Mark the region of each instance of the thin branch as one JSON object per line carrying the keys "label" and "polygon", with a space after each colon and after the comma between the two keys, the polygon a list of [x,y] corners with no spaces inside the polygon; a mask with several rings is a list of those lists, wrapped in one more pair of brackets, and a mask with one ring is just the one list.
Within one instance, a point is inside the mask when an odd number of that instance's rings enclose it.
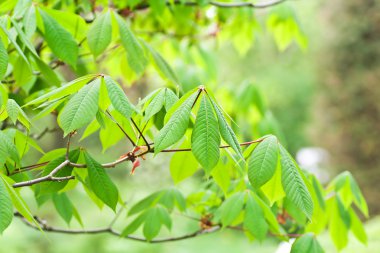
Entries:
{"label": "thin branch", "polygon": [[[160,151],[161,152],[167,152],[165,153],[174,152],[187,152],[193,150],[190,148],[185,148],[181,149],[168,149]],[[252,144],[261,142],[265,139],[263,138],[262,138],[255,140],[241,143],[238,145],[243,146],[248,146]],[[224,149],[222,148],[228,148],[232,146],[227,145],[223,145],[218,148]]]}
{"label": "thin branch", "polygon": [[[35,218],[40,224],[42,230],[47,232],[69,234],[97,234],[106,233],[127,239],[143,242],[156,243],[160,243],[174,241],[178,241],[193,238],[202,235],[213,233],[219,231],[222,227],[218,225],[212,227],[208,229],[201,229],[189,234],[184,235],[176,237],[162,238],[156,239],[149,241],[144,238],[131,235],[124,236],[119,232],[110,227],[94,229],[88,229],[84,230],[59,228],[50,226],[43,220],[37,217]],[[34,229],[39,230],[39,229],[35,224],[31,223],[27,220],[19,213],[15,213],[15,216],[21,219],[23,223],[30,227]]]}
{"label": "thin branch", "polygon": [[40,163],[22,167],[15,169],[11,174],[10,172],[10,176],[20,173],[21,173],[32,170],[36,168],[42,167],[48,164],[51,161],[47,161],[47,162]]}
{"label": "thin branch", "polygon": [[70,163],[68,160],[66,160],[63,162],[54,169],[47,175],[42,177],[27,181],[17,183],[13,184],[13,187],[16,188],[20,187],[29,186],[39,183],[47,181],[61,181],[70,180],[75,178],[74,176],[62,177],[55,177],[53,176],[57,173],[67,165]]}
{"label": "thin branch", "polygon": [[[270,1],[266,1],[261,3],[256,3],[256,4],[249,2],[234,2],[230,3],[224,2],[212,1],[208,2],[208,5],[213,6],[220,8],[250,8],[261,9],[271,7],[282,3],[286,1],[287,0],[274,0]],[[178,5],[194,7],[200,6],[199,2],[193,1],[184,2],[180,0],[176,0],[174,1],[166,2],[167,7],[168,6],[175,4],[173,5]],[[150,8],[150,4],[146,2],[136,6],[134,9],[137,10],[144,10]]]}
{"label": "thin branch", "polygon": [[136,145],[135,143],[135,148],[138,144],[138,141],[140,137],[142,137],[144,141],[147,146],[148,150],[152,149],[151,148],[148,141],[146,139],[142,132],[137,125],[133,119],[131,117],[131,121],[137,130],[139,134],[139,135]]}
{"label": "thin branch", "polygon": [[123,128],[113,117],[107,109],[106,112],[108,116],[118,127],[123,133],[126,137],[132,144],[134,146],[136,146],[136,144],[132,139],[126,132]]}

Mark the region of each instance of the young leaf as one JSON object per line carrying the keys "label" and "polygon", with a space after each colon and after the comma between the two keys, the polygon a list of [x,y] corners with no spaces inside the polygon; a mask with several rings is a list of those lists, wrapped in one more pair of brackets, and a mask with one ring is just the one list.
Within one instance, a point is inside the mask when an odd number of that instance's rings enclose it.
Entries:
{"label": "young leaf", "polygon": [[353,233],[358,240],[364,244],[368,245],[367,244],[368,240],[367,235],[362,223],[355,213],[353,209],[351,209],[348,211],[350,215],[350,228]]}
{"label": "young leaf", "polygon": [[309,219],[311,218],[313,211],[313,204],[312,199],[304,182],[299,169],[295,162],[288,152],[280,145],[281,162],[282,170],[282,184],[287,198],[293,202],[302,212],[304,212]]}
{"label": "young leaf", "polygon": [[188,126],[190,116],[192,107],[198,94],[194,93],[186,99],[177,109],[172,115],[168,122],[163,127],[155,138],[154,145],[154,151],[157,155],[157,153],[175,143],[183,137],[185,133]]}
{"label": "young leaf", "polygon": [[142,211],[154,205],[159,199],[163,192],[164,191],[159,191],[151,194],[138,202],[133,206],[132,207],[128,213],[128,216],[130,216]]}
{"label": "young leaf", "polygon": [[115,185],[107,174],[104,168],[85,151],[84,155],[88,168],[88,172],[89,180],[92,189],[96,195],[101,200],[112,209],[115,210],[117,205],[118,197],[118,191]]}
{"label": "young leaf", "polygon": [[78,46],[75,40],[70,33],[63,28],[57,21],[44,11],[41,9],[38,10],[42,18],[44,26],[44,36],[45,40],[55,55],[75,68],[78,56]]}
{"label": "young leaf", "polygon": [[127,59],[130,67],[138,74],[143,72],[147,64],[147,60],[145,56],[143,48],[138,40],[125,22],[116,12],[113,13],[116,18],[118,25],[121,42],[127,53]]}
{"label": "young leaf", "polygon": [[193,131],[192,132],[192,142],[191,144],[193,153],[196,158],[203,167],[207,174],[215,167],[218,162],[220,156],[220,152],[219,147],[221,141],[219,132],[217,119],[215,117],[212,105],[211,105],[208,97],[205,94],[201,99],[201,103],[197,115]]}
{"label": "young leaf", "polygon": [[261,241],[265,238],[269,227],[265,220],[264,214],[263,211],[260,206],[253,197],[249,194],[247,198],[245,210],[244,226],[253,236]]}
{"label": "young leaf", "polygon": [[6,108],[7,112],[7,113],[13,124],[16,124],[16,120],[17,122],[19,112],[17,103],[12,99],[8,99]]}
{"label": "young leaf", "polygon": [[244,204],[245,194],[240,192],[236,193],[228,198],[227,199],[222,205],[220,208],[221,208],[221,219],[223,226],[227,226],[231,224],[238,217],[242,210]]}
{"label": "young leaf", "polygon": [[170,163],[170,170],[171,176],[174,182],[174,183],[178,183],[194,174],[198,169],[199,168],[197,160],[195,158],[191,152],[176,152],[172,157]]}
{"label": "young leaf", "polygon": [[154,115],[160,111],[164,104],[165,98],[166,89],[161,89],[152,99],[146,108],[145,111],[144,119],[147,120],[148,120]]}
{"label": "young leaf", "polygon": [[41,96],[40,96],[24,105],[24,107],[30,105],[39,104],[45,101],[50,101],[54,100],[59,99],[72,94],[76,92],[80,89],[87,83],[92,80],[95,81],[94,79],[99,76],[95,74],[89,74],[91,75],[86,75],[78,78],[58,88],[56,88],[49,92]]}
{"label": "young leaf", "polygon": [[143,233],[145,237],[148,241],[150,241],[155,237],[157,236],[161,228],[161,220],[157,208],[152,208],[147,211],[147,214],[145,218],[145,221],[143,229]]}
{"label": "young leaf", "polygon": [[298,238],[297,239],[293,244],[291,249],[291,253],[323,253],[324,251],[315,237],[312,233],[308,233]]}
{"label": "young leaf", "polygon": [[109,98],[114,108],[124,116],[127,118],[130,118],[135,110],[134,106],[131,104],[124,92],[118,84],[110,77],[109,76],[105,76],[104,78],[106,85],[108,93]]}
{"label": "young leaf", "polygon": [[56,209],[60,216],[64,219],[67,224],[70,224],[73,214],[73,208],[74,210],[72,203],[65,193],[60,193],[62,194],[53,194],[53,202]]}
{"label": "young leaf", "polygon": [[84,126],[93,120],[98,110],[99,89],[100,85],[100,79],[96,79],[89,84],[85,86],[76,94],[71,98],[62,111],[59,115],[58,120],[61,127],[64,131],[65,136],[69,133]]}
{"label": "young leaf", "polygon": [[281,173],[282,175],[280,162],[278,160],[278,163],[276,167],[275,172],[271,179],[261,187],[261,189],[270,202],[271,206],[272,205],[277,201],[285,197],[285,192],[284,192],[281,180]]}
{"label": "young leaf", "polygon": [[7,158],[9,157],[18,164],[20,164],[20,157],[16,147],[14,143],[11,138],[2,131],[0,131],[0,164],[4,164]]}
{"label": "young leaf", "polygon": [[156,50],[146,43],[144,43],[145,46],[149,51],[153,59],[154,65],[155,67],[159,72],[162,77],[167,79],[171,81],[173,84],[178,85],[179,83],[178,79],[175,73],[168,63],[165,60]]}
{"label": "young leaf", "polygon": [[4,181],[4,180],[1,175],[0,178],[0,234],[11,224],[13,217],[13,207],[10,195],[7,190]]}
{"label": "young leaf", "polygon": [[275,172],[277,164],[278,156],[278,146],[276,137],[272,136],[266,138],[255,148],[250,157],[248,161],[248,177],[252,185],[257,189],[259,188],[271,179]]}
{"label": "young leaf", "polygon": [[87,34],[87,39],[89,47],[91,51],[94,55],[95,57],[102,53],[107,47],[110,43],[111,41],[112,35],[111,16],[109,11],[108,11],[103,14],[99,16],[95,19],[95,21],[91,26]]}
{"label": "young leaf", "polygon": [[235,134],[231,128],[228,124],[224,116],[222,111],[219,107],[216,102],[212,101],[218,120],[220,133],[224,141],[233,148],[236,153],[243,159],[241,148]]}
{"label": "young leaf", "polygon": [[171,89],[167,88],[165,90],[165,104],[164,102],[165,110],[168,111],[169,111],[174,104],[179,100],[177,96]]}
{"label": "young leaf", "polygon": [[121,236],[124,237],[134,232],[142,225],[146,218],[147,212],[143,212],[136,218],[122,231]]}
{"label": "young leaf", "polygon": [[1,39],[0,40],[0,80],[2,80],[6,72],[8,64],[8,54],[6,49]]}

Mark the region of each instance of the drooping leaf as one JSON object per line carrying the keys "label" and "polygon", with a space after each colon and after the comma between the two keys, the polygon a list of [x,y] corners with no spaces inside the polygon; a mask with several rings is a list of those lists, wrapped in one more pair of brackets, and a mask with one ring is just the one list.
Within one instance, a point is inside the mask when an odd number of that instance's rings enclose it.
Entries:
{"label": "drooping leaf", "polygon": [[191,145],[193,154],[208,174],[215,167],[218,162],[220,156],[220,152],[219,147],[221,141],[219,132],[217,119],[215,117],[213,108],[208,98],[205,94],[201,99],[201,103],[198,111],[197,116],[192,134],[192,141]]}
{"label": "drooping leaf", "polygon": [[111,16],[110,12],[108,11],[96,18],[94,23],[91,26],[87,34],[87,39],[89,47],[91,51],[94,55],[95,57],[101,54],[107,47],[110,44],[112,35]]}
{"label": "drooping leaf", "polygon": [[274,174],[277,166],[278,154],[278,149],[277,140],[275,136],[271,136],[266,138],[255,148],[250,157],[248,161],[248,177],[252,185],[257,189],[259,188],[270,180]]}
{"label": "drooping leaf", "polygon": [[353,209],[351,209],[348,211],[350,215],[350,228],[353,233],[355,236],[361,243],[366,244],[367,244],[368,240],[368,238],[366,232],[362,223],[355,213]]}
{"label": "drooping leaf", "polygon": [[24,106],[28,106],[36,104],[39,104],[45,101],[52,101],[72,94],[76,92],[89,82],[94,81],[97,76],[99,75],[95,74],[89,74],[91,75],[86,75],[78,78],[66,84],[47,93],[37,97],[37,98],[25,104]]}
{"label": "drooping leaf", "polygon": [[6,108],[8,115],[11,120],[13,124],[16,124],[16,120],[17,122],[19,112],[17,102],[12,99],[8,99]]}
{"label": "drooping leaf", "polygon": [[174,182],[174,183],[178,183],[194,174],[198,169],[199,168],[197,160],[195,158],[191,152],[176,152],[172,157],[170,163],[170,170],[171,176]]}
{"label": "drooping leaf", "polygon": [[6,49],[1,39],[0,40],[0,80],[2,80],[6,72],[8,64],[8,54]]}
{"label": "drooping leaf", "polygon": [[127,118],[130,118],[135,110],[134,106],[132,105],[125,94],[121,88],[111,77],[107,76],[104,77],[104,78],[111,103],[117,111]]}
{"label": "drooping leaf", "polygon": [[219,125],[219,129],[221,136],[225,142],[233,148],[235,152],[239,155],[241,159],[243,159],[241,147],[240,146],[236,136],[234,132],[230,126],[228,124],[224,116],[222,111],[217,104],[217,103],[212,100],[213,105],[217,116]]}
{"label": "drooping leaf", "polygon": [[166,87],[165,94],[165,102],[164,104],[166,111],[169,111],[174,104],[179,100],[177,96],[171,89],[167,88]]}
{"label": "drooping leaf", "polygon": [[188,126],[191,110],[197,96],[197,93],[194,93],[188,97],[177,109],[172,115],[168,122],[163,127],[155,138],[154,144],[155,144],[154,148],[154,152],[157,154],[162,150],[166,148],[180,140],[184,135]]}
{"label": "drooping leaf", "polygon": [[161,222],[157,208],[153,208],[149,209],[145,217],[145,221],[143,229],[143,233],[145,237],[148,241],[150,241],[155,237],[157,236],[161,228]]}
{"label": "drooping leaf", "polygon": [[238,192],[229,197],[222,205],[220,208],[221,208],[221,219],[223,226],[227,226],[231,224],[238,217],[242,210],[244,204],[245,194],[246,193]]}
{"label": "drooping leaf", "polygon": [[11,224],[13,217],[13,208],[12,201],[10,195],[7,190],[2,177],[0,175],[0,234],[2,234],[5,229]]}
{"label": "drooping leaf", "polygon": [[291,253],[323,253],[324,251],[323,249],[312,233],[308,233],[298,238],[297,239],[293,244],[291,249]]}
{"label": "drooping leaf", "polygon": [[166,89],[161,89],[152,99],[146,108],[145,111],[144,119],[147,120],[151,118],[151,117],[159,112],[164,105],[165,99]]}
{"label": "drooping leaf", "polygon": [[272,178],[266,183],[261,187],[261,189],[266,196],[270,202],[271,206],[272,205],[277,201],[285,197],[285,193],[283,189],[282,180],[281,182],[282,175],[280,162],[278,161],[275,172]]}
{"label": "drooping leaf", "polygon": [[69,133],[84,126],[93,120],[98,110],[98,104],[100,83],[100,79],[95,79],[94,81],[85,86],[76,94],[71,98],[62,111],[59,115],[58,121],[61,127],[64,131],[65,136]]}
{"label": "drooping leaf", "polygon": [[7,158],[9,157],[15,162],[19,165],[20,163],[20,156],[16,147],[14,143],[10,137],[2,131],[0,131],[0,164],[4,164]]}
{"label": "drooping leaf", "polygon": [[60,216],[64,219],[67,224],[70,224],[70,222],[73,216],[73,207],[72,203],[65,193],[60,193],[62,194],[53,194],[53,202],[56,209]]}
{"label": "drooping leaf", "polygon": [[108,175],[103,167],[86,152],[84,155],[88,169],[89,181],[92,189],[96,195],[101,200],[112,209],[115,210],[117,203],[119,194],[117,188]]}
{"label": "drooping leaf", "polygon": [[116,12],[113,13],[116,18],[118,25],[121,42],[127,53],[127,58],[129,66],[138,74],[141,74],[144,70],[147,64],[147,60],[145,56],[144,50],[142,46],[129,27],[126,23]]}
{"label": "drooping leaf", "polygon": [[264,240],[268,231],[269,226],[268,225],[265,220],[264,213],[261,208],[260,206],[253,197],[249,194],[248,193],[245,210],[244,224],[244,228],[248,230],[254,237],[260,240]]}
{"label": "drooping leaf", "polygon": [[300,173],[302,173],[291,156],[285,149],[285,148],[280,145],[281,162],[282,170],[282,184],[287,198],[291,201],[310,219],[312,215],[313,211],[313,204],[312,199],[303,179]]}
{"label": "drooping leaf", "polygon": [[38,10],[42,18],[44,26],[44,36],[45,40],[55,55],[70,65],[75,68],[78,56],[78,46],[75,40],[70,33],[66,30],[52,17],[47,13],[41,9]]}

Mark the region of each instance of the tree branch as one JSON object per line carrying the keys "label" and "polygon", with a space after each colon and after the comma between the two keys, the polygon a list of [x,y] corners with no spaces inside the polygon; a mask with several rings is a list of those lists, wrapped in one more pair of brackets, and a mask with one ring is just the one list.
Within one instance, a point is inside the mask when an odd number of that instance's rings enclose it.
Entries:
{"label": "tree branch", "polygon": [[[286,1],[287,0],[273,0],[271,1],[267,1],[259,3],[243,2],[234,2],[230,3],[224,2],[212,1],[208,2],[208,5],[220,8],[249,8],[262,9],[274,6],[282,3]],[[191,1],[185,2],[179,0],[175,0],[175,1],[166,2],[167,7],[168,6],[173,5],[180,5],[192,7],[200,7],[199,3],[195,1]],[[144,10],[150,8],[150,4],[146,2],[136,6],[134,9],[137,10]]]}

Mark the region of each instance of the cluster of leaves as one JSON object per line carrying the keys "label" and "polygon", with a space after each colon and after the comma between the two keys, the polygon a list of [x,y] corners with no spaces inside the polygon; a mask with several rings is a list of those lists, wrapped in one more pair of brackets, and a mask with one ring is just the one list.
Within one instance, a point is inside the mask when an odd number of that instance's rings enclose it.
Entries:
{"label": "cluster of leaves", "polygon": [[[103,2],[85,1],[77,6],[71,1],[42,1],[42,5],[27,0],[13,1],[8,0],[0,4],[0,39],[0,119],[2,126],[0,133],[0,233],[9,226],[15,213],[31,226],[42,230],[53,231],[34,217],[16,188],[29,186],[39,207],[50,200],[62,218],[68,223],[74,218],[83,226],[80,214],[68,194],[81,185],[91,200],[101,208],[105,205],[114,210],[128,208],[128,223],[120,234],[108,227],[104,231],[130,238],[141,228],[144,238],[139,240],[154,241],[163,226],[171,230],[174,209],[184,216],[194,217],[200,221],[200,230],[187,236],[179,237],[183,239],[222,228],[243,230],[249,239],[263,240],[271,235],[285,241],[293,236],[298,237],[292,252],[323,252],[315,237],[328,226],[334,242],[339,249],[346,246],[349,229],[362,242],[366,242],[365,233],[352,205],[368,216],[367,206],[351,174],[341,174],[325,190],[314,176],[304,174],[290,154],[274,135],[265,135],[257,140],[239,143],[235,122],[223,109],[211,91],[202,86],[194,88],[178,77],[164,58],[151,45],[155,44],[154,37],[146,35],[136,36],[139,29],[153,29],[176,38],[170,41],[174,49],[166,51],[167,55],[179,53],[181,39],[186,40],[185,49],[197,42],[196,37],[209,28],[217,28],[213,35],[221,40],[231,37],[236,48],[244,54],[252,44],[253,35],[259,27],[252,8],[218,8],[218,2],[204,1],[189,2],[179,1],[113,1],[114,8],[105,8]],[[131,205],[124,206],[124,198],[107,170],[127,160],[133,164],[132,173],[140,164],[142,158],[154,159],[158,153],[171,153],[170,172],[175,184],[188,179],[198,170],[209,179],[199,191],[184,195],[176,188],[162,189]],[[287,5],[275,9],[268,15],[267,26],[274,35],[278,47],[283,50],[295,39],[302,47],[306,43]],[[118,81],[120,76],[130,80],[137,80],[144,75],[150,62],[168,83],[169,87],[157,89],[135,104],[131,103]],[[81,140],[98,133],[104,151],[126,138],[132,150],[111,163],[102,164],[84,148],[71,149],[72,137],[77,132],[81,133]],[[36,120],[55,114],[57,124],[68,141],[67,147],[44,152],[37,141],[33,127]],[[249,86],[237,98],[244,104],[252,105],[251,97],[255,97],[254,105],[263,118],[266,110],[257,90]],[[41,153],[41,158],[36,164],[25,166],[26,156],[31,148]],[[210,65],[207,53],[200,49],[199,53],[206,65]],[[68,73],[80,77],[66,83]],[[99,68],[111,75],[95,74]],[[164,48],[166,43],[156,47]],[[345,233],[337,233],[341,228]],[[179,84],[178,90],[172,87]]]}

